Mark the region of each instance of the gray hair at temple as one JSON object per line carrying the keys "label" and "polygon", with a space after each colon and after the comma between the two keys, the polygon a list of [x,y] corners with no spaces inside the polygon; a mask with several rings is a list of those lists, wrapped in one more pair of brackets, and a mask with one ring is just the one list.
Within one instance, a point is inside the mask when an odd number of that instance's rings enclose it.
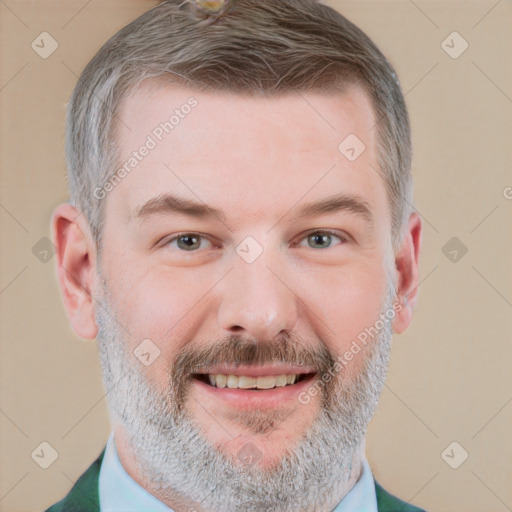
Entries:
{"label": "gray hair at temple", "polygon": [[296,92],[342,93],[349,85],[360,85],[370,97],[374,109],[379,171],[384,180],[392,218],[393,249],[398,249],[411,211],[412,197],[411,161],[412,149],[409,118],[400,85],[393,67],[366,34],[335,10],[315,0],[256,0],[208,1],[165,0],[119,31],[105,43],[83,71],[69,101],[66,134],[66,152],[71,203],[85,214],[100,253],[105,203],[93,192],[110,178],[119,165],[115,134],[119,105],[147,78],[157,78],[198,90],[205,88],[236,94],[267,96]]}

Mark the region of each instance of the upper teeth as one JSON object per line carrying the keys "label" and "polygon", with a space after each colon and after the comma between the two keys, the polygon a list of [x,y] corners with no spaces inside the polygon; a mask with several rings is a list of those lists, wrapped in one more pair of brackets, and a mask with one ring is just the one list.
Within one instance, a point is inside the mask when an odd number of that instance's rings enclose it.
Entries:
{"label": "upper teeth", "polygon": [[233,388],[250,389],[248,388],[268,389],[285,386],[289,384],[294,384],[298,376],[297,374],[270,376],[261,376],[257,377],[228,375],[220,374],[209,374],[208,377],[210,384],[219,388],[225,388],[223,387]]}

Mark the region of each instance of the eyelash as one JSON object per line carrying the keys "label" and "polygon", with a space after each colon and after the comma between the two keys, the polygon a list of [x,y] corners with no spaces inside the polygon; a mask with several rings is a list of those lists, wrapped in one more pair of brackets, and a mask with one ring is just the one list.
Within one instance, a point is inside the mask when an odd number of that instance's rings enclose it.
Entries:
{"label": "eyelash", "polygon": [[[313,234],[330,235],[340,239],[341,243],[340,246],[349,242],[348,236],[344,236],[332,230],[326,229],[316,229],[308,232],[302,236],[299,241],[306,239]],[[188,236],[197,237],[201,239],[209,240],[210,239],[206,236],[196,232],[182,232],[172,237],[162,244],[163,247],[167,247],[173,242],[177,240],[182,237]],[[189,251],[181,250],[182,253],[191,252],[191,253],[200,251],[198,249]],[[332,247],[328,247],[323,249],[324,250],[333,248]],[[297,244],[293,244],[294,248]]]}

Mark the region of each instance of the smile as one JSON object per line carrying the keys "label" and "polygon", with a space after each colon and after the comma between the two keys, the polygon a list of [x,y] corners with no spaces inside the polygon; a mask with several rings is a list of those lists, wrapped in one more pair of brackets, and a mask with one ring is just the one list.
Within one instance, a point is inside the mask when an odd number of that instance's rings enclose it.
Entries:
{"label": "smile", "polygon": [[292,385],[297,381],[305,377],[305,374],[283,374],[275,376],[270,375],[254,377],[245,375],[221,374],[208,374],[206,377],[209,384],[218,388],[243,389],[258,389],[263,390]]}
{"label": "smile", "polygon": [[252,397],[260,404],[263,399],[285,399],[290,398],[299,392],[302,387],[307,386],[317,373],[317,369],[298,365],[268,365],[264,366],[248,365],[240,365],[236,366],[224,364],[213,367],[205,368],[200,372],[193,374],[194,381],[205,391],[210,390],[215,393],[211,396],[217,396],[236,401],[236,398],[247,400],[246,405],[252,403]]}

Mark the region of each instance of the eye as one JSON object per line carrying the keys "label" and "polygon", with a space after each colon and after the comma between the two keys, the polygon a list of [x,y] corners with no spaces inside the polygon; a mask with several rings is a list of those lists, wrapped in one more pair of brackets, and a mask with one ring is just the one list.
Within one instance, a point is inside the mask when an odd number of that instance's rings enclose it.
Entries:
{"label": "eye", "polygon": [[[185,252],[196,252],[201,249],[215,248],[214,244],[204,236],[198,233],[189,232],[187,233],[181,233],[170,238],[162,243],[162,247],[173,247]],[[302,238],[299,246],[305,247],[304,242],[307,243],[307,247],[315,249],[329,249],[337,239],[339,245],[349,242],[347,238],[330,230],[317,230],[309,233]]]}
{"label": "eye", "polygon": [[181,233],[169,239],[162,244],[164,247],[171,246],[176,242],[177,248],[183,251],[191,252],[195,252],[199,249],[205,249],[203,242],[207,244],[214,245],[203,236],[197,233]]}
{"label": "eye", "polygon": [[[337,239],[341,243],[347,243],[348,239],[329,230],[318,230],[308,233],[303,239],[308,245],[308,247],[316,249],[326,249],[330,248],[333,241],[333,239]],[[305,245],[299,244],[301,246]]]}

